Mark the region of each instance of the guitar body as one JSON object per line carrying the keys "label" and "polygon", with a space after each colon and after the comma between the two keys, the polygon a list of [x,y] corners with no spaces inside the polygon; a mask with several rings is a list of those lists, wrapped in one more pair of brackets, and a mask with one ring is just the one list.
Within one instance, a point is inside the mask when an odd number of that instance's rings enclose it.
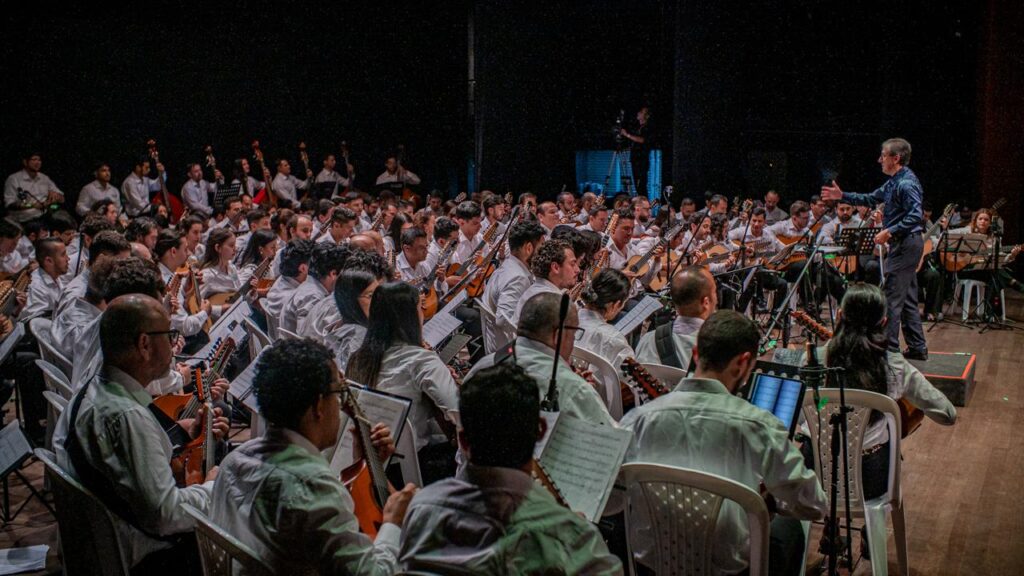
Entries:
{"label": "guitar body", "polygon": [[181,417],[181,413],[192,398],[193,394],[168,394],[154,398],[153,403],[163,412],[173,420],[177,420]]}
{"label": "guitar body", "polygon": [[925,416],[924,412],[915,406],[905,398],[900,398],[897,403],[899,408],[902,426],[902,438],[905,438],[918,429],[922,424]]}
{"label": "guitar body", "polygon": [[492,262],[488,266],[471,281],[466,288],[468,296],[475,298],[482,296],[486,283],[487,279],[492,275],[496,268],[495,264]]}
{"label": "guitar body", "polygon": [[[679,257],[674,251],[669,251],[669,264],[667,267],[663,264],[657,275],[650,282],[648,287],[653,291],[658,292],[665,288],[669,283],[668,275],[672,268],[676,268]],[[659,257],[659,260],[664,261],[663,257]],[[680,266],[677,271],[682,269]]]}
{"label": "guitar body", "polygon": [[369,467],[364,460],[360,460],[342,471],[341,476],[342,482],[349,491],[354,503],[354,512],[362,532],[371,538],[375,538],[383,522],[383,506],[376,501]]}
{"label": "guitar body", "polygon": [[237,299],[238,292],[225,292],[211,295],[207,298],[212,305],[227,305],[233,302]]}
{"label": "guitar body", "polygon": [[925,238],[922,254],[918,264],[915,271],[919,272],[920,271],[926,258],[932,253],[934,249],[934,245],[933,241],[931,237],[930,237],[926,239]]}
{"label": "guitar body", "polygon": [[641,264],[640,262],[644,259],[644,255],[636,255],[629,259],[622,271],[625,274],[630,277],[642,277],[649,272],[651,265],[651,259],[649,258]]}
{"label": "guitar body", "polygon": [[420,198],[412,189],[408,187],[404,187],[401,191],[401,197],[402,199],[413,203],[415,209],[419,209],[420,205]]}
{"label": "guitar body", "polygon": [[425,290],[421,290],[421,308],[423,312],[424,321],[426,321],[433,317],[439,311],[439,299],[436,289],[432,286]]}

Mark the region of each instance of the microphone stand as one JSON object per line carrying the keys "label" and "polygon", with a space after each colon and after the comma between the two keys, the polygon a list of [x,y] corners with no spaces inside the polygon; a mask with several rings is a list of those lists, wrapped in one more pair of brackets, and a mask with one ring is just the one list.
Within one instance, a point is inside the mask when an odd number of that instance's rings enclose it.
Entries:
{"label": "microphone stand", "polygon": [[[685,257],[688,266],[691,261],[689,254],[689,250],[696,237],[696,232],[691,230],[691,236],[683,251],[683,257],[680,257],[674,267],[673,266],[671,272],[667,277],[667,282],[670,282],[681,265]],[[704,220],[710,218],[709,212],[706,212],[697,223],[696,228],[700,228]]]}
{"label": "microphone stand", "polygon": [[[759,355],[764,354],[767,350],[766,346],[769,342],[771,332],[778,324],[783,315],[788,314],[788,305],[793,296],[799,288],[801,282],[806,275],[810,266],[810,261],[818,254],[819,247],[812,239],[811,250],[808,256],[808,264],[803,267],[797,277],[792,287],[787,293],[783,301],[778,307],[778,311],[774,316],[765,331],[759,346]],[[798,244],[810,235],[810,227],[808,227],[803,236],[794,244]],[[784,341],[788,341],[788,334],[783,334]]]}
{"label": "microphone stand", "polygon": [[559,312],[559,322],[556,339],[556,344],[553,356],[552,374],[550,379],[546,396],[541,403],[541,410],[549,412],[559,412],[557,381],[557,370],[560,357],[560,350],[564,332],[564,326],[568,314],[570,303],[570,298],[568,293],[563,293],[561,298]]}

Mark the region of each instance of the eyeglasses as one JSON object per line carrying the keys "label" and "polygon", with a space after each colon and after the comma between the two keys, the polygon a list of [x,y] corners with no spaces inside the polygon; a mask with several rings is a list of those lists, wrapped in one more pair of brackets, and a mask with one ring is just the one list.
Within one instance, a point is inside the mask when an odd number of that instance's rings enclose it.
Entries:
{"label": "eyeglasses", "polygon": [[573,330],[583,335],[586,331],[586,329],[578,326],[565,325],[567,326],[563,327],[567,330]]}
{"label": "eyeglasses", "polygon": [[144,334],[153,336],[160,335],[166,335],[170,343],[172,344],[176,343],[179,335],[179,330],[173,330],[161,331],[154,331],[144,332]]}

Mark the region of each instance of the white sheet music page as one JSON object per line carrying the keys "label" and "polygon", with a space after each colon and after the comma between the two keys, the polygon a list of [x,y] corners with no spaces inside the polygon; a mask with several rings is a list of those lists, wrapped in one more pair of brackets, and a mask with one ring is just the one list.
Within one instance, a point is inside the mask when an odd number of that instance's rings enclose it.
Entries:
{"label": "white sheet music page", "polygon": [[425,342],[435,349],[451,334],[462,325],[462,321],[447,313],[441,311],[436,314],[427,322],[423,326],[423,338]]}
{"label": "white sheet music page", "polygon": [[259,355],[253,359],[246,368],[235,377],[229,384],[229,394],[234,398],[242,401],[243,405],[253,413],[258,413],[258,405],[256,401],[256,396],[252,388],[256,372],[257,363],[263,351]]}
{"label": "white sheet music page", "polygon": [[544,447],[540,460],[551,480],[574,511],[581,513],[592,522],[597,522],[604,509],[625,455],[631,436],[630,431],[604,425],[594,424],[563,414],[559,418]]}
{"label": "white sheet music page", "polygon": [[615,324],[615,328],[622,334],[629,334],[635,329],[652,314],[662,307],[661,303],[658,299],[654,298],[649,295],[645,295],[643,299],[638,303],[624,316]]}
{"label": "white sheet music page", "polygon": [[229,337],[234,338],[236,345],[240,344],[246,335],[243,319],[251,316],[252,312],[251,307],[244,299],[240,299],[226,312],[222,315],[209,331],[209,343],[194,355],[203,358],[208,356],[217,340]]}

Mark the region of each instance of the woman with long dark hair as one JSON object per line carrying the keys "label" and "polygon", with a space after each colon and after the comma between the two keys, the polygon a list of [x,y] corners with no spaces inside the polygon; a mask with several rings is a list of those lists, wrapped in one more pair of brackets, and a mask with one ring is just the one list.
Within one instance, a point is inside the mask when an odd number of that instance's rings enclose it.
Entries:
{"label": "woman with long dark hair", "polygon": [[410,399],[412,403],[409,418],[416,435],[416,445],[425,482],[454,473],[454,448],[439,424],[448,410],[457,408],[457,386],[449,370],[437,354],[423,346],[419,289],[403,282],[389,282],[379,286],[373,294],[365,338],[361,346],[350,358],[348,364],[348,377],[367,386]]}
{"label": "woman with long dark hair", "polygon": [[[885,327],[887,322],[885,297],[880,288],[874,284],[856,283],[849,287],[843,299],[834,336],[826,346],[826,364],[843,368],[842,376],[847,387],[866,390],[886,395],[896,400],[905,398],[931,419],[943,425],[952,425],[956,420],[956,410],[944,394],[932,386],[917,369],[898,352],[889,350]],[[885,493],[887,489],[889,456],[889,439],[888,428],[880,414],[873,414],[863,440],[862,469],[864,497],[869,500]]]}
{"label": "woman with long dark hair", "polygon": [[401,234],[405,229],[413,227],[412,219],[400,211],[394,215],[383,239],[385,250],[388,254],[393,253],[401,248]]}
{"label": "woman with long dark hair", "polygon": [[[979,269],[967,269],[959,272],[957,276],[961,279],[970,279],[983,281],[987,283],[986,300],[993,316],[998,313],[999,305],[1006,305],[996,301],[1001,291],[1008,287],[1024,293],[1024,286],[1014,278],[1005,267],[1016,259],[1021,251],[1021,245],[1010,247],[1002,247],[1000,257],[998,270],[993,267],[994,259],[991,254],[996,246],[996,236],[993,229],[994,214],[990,209],[982,208],[975,212],[967,226],[951,230],[949,234],[980,234],[985,236],[985,248],[990,254],[978,255],[971,258]],[[953,260],[955,255],[950,255],[948,259]],[[963,256],[959,255],[962,263]]]}
{"label": "woman with long dark hair", "polygon": [[576,333],[576,345],[607,359],[615,369],[621,373],[621,365],[625,359],[636,355],[625,336],[609,322],[619,315],[629,298],[631,288],[629,279],[620,271],[612,269],[604,269],[594,278],[589,287],[583,290],[581,297],[585,307],[579,311],[579,324],[583,330]]}
{"label": "woman with long dark hair", "polygon": [[[255,270],[265,259],[270,258],[272,262],[278,249],[278,237],[271,230],[261,229],[250,233],[250,238],[239,261],[238,273],[240,287],[248,284]],[[271,280],[276,277],[273,266],[269,266],[261,278]]]}
{"label": "woman with long dark hair", "polygon": [[362,346],[369,321],[370,307],[374,292],[380,285],[380,279],[370,272],[360,269],[351,269],[342,271],[336,282],[333,297],[342,324],[325,336],[325,343],[332,352],[339,369],[345,371],[352,355]]}
{"label": "woman with long dark hair", "polygon": [[234,292],[240,288],[239,273],[232,261],[236,253],[235,235],[229,228],[215,228],[210,231],[205,247],[204,255],[201,267],[203,271],[201,294],[204,299],[214,294]]}

